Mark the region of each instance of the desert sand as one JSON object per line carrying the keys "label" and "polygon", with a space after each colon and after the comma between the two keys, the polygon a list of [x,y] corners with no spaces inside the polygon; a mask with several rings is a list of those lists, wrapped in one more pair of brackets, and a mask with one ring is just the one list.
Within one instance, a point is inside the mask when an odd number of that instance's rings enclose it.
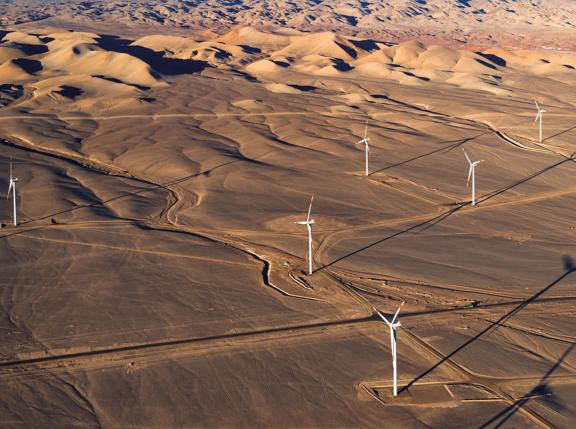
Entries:
{"label": "desert sand", "polygon": [[[575,220],[576,54],[568,50],[458,47],[416,39],[399,42],[337,32],[238,26],[230,30],[179,35],[145,33],[135,38],[88,30],[71,31],[43,22],[7,28],[0,41],[0,340],[0,420],[5,428],[197,428],[202,427],[373,428],[571,428],[576,424],[575,279]],[[392,314],[403,300],[398,337],[399,397],[391,396],[392,375],[388,329],[374,311]],[[313,194],[313,275],[307,275],[307,232],[301,224]],[[471,206],[464,149],[474,159],[483,160],[476,170],[477,205]],[[14,228],[7,192],[11,158],[16,178],[19,225]],[[534,123],[535,99],[545,109],[543,142]],[[365,177],[362,137],[368,119],[370,174]]]}
{"label": "desert sand", "polygon": [[92,28],[99,32],[109,31],[113,34],[157,34],[194,33],[201,36],[224,34],[234,28],[248,26],[263,29],[293,29],[312,32],[336,31],[340,34],[398,42],[411,39],[432,43],[450,43],[457,46],[528,48],[536,46],[545,48],[576,49],[573,36],[576,23],[576,6],[572,0],[375,0],[352,1],[332,0],[238,0],[230,1],[212,0],[192,1],[170,0],[105,0],[20,0],[0,2],[0,25],[37,28],[39,24],[81,29]]}

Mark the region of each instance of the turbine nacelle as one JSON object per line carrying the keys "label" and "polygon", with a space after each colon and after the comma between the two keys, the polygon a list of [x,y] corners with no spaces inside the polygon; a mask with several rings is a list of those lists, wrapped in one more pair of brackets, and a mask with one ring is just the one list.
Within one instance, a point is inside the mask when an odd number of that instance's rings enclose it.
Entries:
{"label": "turbine nacelle", "polygon": [[308,221],[301,221],[293,222],[296,224],[306,225],[310,225],[315,223],[315,221],[316,220],[312,219]]}
{"label": "turbine nacelle", "polygon": [[387,320],[386,322],[390,328],[394,330],[400,327],[401,327],[401,322],[396,322],[392,324],[390,324]]}
{"label": "turbine nacelle", "polygon": [[14,221],[13,219],[14,226],[17,226],[17,219],[16,192],[16,183],[19,179],[14,177],[13,172],[12,159],[10,159],[10,174],[9,185],[7,195],[7,199],[9,199],[11,194],[12,194],[13,200],[13,215]]}
{"label": "turbine nacelle", "polygon": [[534,99],[537,110],[537,112],[534,122],[535,124],[541,116],[542,114],[543,113],[547,113],[548,111],[544,109],[541,109],[539,105],[536,100],[535,101]]}
{"label": "turbine nacelle", "polygon": [[539,120],[542,115],[542,113],[546,113],[548,111],[546,110],[539,110],[537,114],[536,115],[534,122],[534,124]]}
{"label": "turbine nacelle", "polygon": [[314,219],[311,219],[311,209],[313,201],[313,194],[311,198],[307,215],[307,219],[304,221],[297,221],[293,223],[301,225],[307,225],[308,235],[308,275],[312,275],[313,272],[312,267],[312,229],[311,225],[315,223]]}
{"label": "turbine nacelle", "polygon": [[534,122],[534,126],[538,121],[539,123],[539,141],[541,142],[543,141],[542,134],[542,127],[543,113],[547,113],[547,110],[541,109],[539,105],[535,99],[534,101],[537,109],[537,113]]}
{"label": "turbine nacelle", "polygon": [[15,188],[16,182],[19,180],[16,178],[11,178],[9,182],[9,186],[7,195],[7,199],[9,198],[10,194],[12,191],[15,192]]}
{"label": "turbine nacelle", "polygon": [[365,129],[364,138],[356,143],[357,144],[364,144],[365,146],[365,175],[368,176],[369,174],[369,159],[368,161],[369,155],[369,145],[370,137],[369,139],[367,133],[368,125],[368,121],[367,119]]}
{"label": "turbine nacelle", "polygon": [[400,305],[390,321],[379,311],[377,311],[377,313],[387,324],[390,328],[395,329],[401,326],[401,324],[397,319],[400,311],[402,307],[405,303],[405,301],[403,301]]}
{"label": "turbine nacelle", "polygon": [[546,110],[540,108],[540,107],[536,100],[534,100],[536,107],[539,113],[542,112],[546,112]]}
{"label": "turbine nacelle", "polygon": [[470,164],[470,167],[467,182],[467,186],[469,186],[470,179],[476,166],[480,163],[484,161],[482,160],[478,161],[477,161]]}
{"label": "turbine nacelle", "polygon": [[465,151],[463,150],[464,153],[466,158],[469,163],[471,168],[474,167],[479,164],[479,163],[484,161],[485,160],[473,161],[475,162],[471,161],[471,160]]}
{"label": "turbine nacelle", "polygon": [[467,186],[469,186],[469,183],[472,176],[474,172],[475,167],[480,163],[484,161],[485,160],[473,161],[471,160],[465,151],[463,151],[468,162],[470,166],[467,181]]}

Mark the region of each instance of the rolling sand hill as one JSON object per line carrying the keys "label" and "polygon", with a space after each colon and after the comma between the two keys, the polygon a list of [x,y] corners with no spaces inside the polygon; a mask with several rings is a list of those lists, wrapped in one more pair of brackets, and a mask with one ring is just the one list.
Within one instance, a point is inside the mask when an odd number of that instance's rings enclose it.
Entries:
{"label": "rolling sand hill", "polygon": [[142,32],[164,31],[168,34],[194,29],[223,34],[238,26],[249,26],[267,29],[289,28],[313,32],[331,31],[363,37],[373,37],[399,41],[414,39],[435,43],[480,46],[505,46],[514,48],[561,47],[569,45],[574,48],[573,34],[576,23],[576,6],[572,0],[513,0],[368,0],[364,1],[318,0],[313,1],[259,0],[241,0],[226,2],[218,0],[190,1],[168,0],[160,2],[149,0],[113,1],[49,0],[20,0],[0,3],[0,24],[10,25],[26,23],[75,27],[90,26],[97,28],[122,28],[129,33],[137,29]]}
{"label": "rolling sand hill", "polygon": [[[324,428],[393,427],[414,428],[573,427],[576,423],[575,250],[576,55],[570,51],[460,48],[418,39],[401,41],[323,30],[317,32],[239,27],[216,34],[115,36],[105,32],[69,31],[42,23],[33,31],[24,27],[1,34],[0,47],[0,414],[3,428],[151,428],[232,427]],[[403,300],[398,338],[399,397],[392,397],[389,331],[374,310],[392,315]],[[68,5],[87,19],[110,19],[115,1]],[[60,3],[49,1],[42,11],[25,2],[2,4],[30,19],[56,15]],[[307,231],[301,224],[313,194],[313,274],[307,275]],[[496,2],[469,1],[444,11],[466,21],[472,8],[489,10]],[[477,205],[471,205],[465,153],[482,162],[476,170]],[[11,199],[7,199],[10,159],[17,179],[18,225],[13,227]],[[319,14],[330,2],[317,2],[299,22],[319,20],[329,28],[335,12]],[[534,125],[535,99],[546,109],[542,142]],[[364,176],[364,148],[357,144],[369,127],[369,176]],[[136,5],[115,10],[114,19],[133,21]],[[337,12],[352,18],[358,9],[353,4]],[[164,2],[162,14],[188,2]],[[249,19],[254,8],[226,14]],[[419,2],[416,11],[438,7],[433,1]],[[550,10],[542,6],[534,18],[535,22]],[[387,10],[400,23],[403,14]],[[509,8],[531,8],[512,1]]]}

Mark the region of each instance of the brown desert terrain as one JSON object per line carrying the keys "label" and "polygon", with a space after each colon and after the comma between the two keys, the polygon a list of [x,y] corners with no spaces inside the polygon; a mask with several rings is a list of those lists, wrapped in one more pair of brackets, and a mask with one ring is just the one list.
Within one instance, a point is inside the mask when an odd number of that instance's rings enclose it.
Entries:
{"label": "brown desert terrain", "polygon": [[[264,27],[240,20],[241,12],[229,12],[219,26],[189,18],[187,31],[169,34],[168,24],[137,22],[130,15],[122,32],[96,31],[95,7],[103,9],[102,28],[110,29],[116,21],[104,18],[112,2],[69,2],[68,12],[57,13],[65,2],[46,1],[44,18],[36,2],[0,3],[7,25],[0,35],[0,427],[13,428],[571,428],[576,425],[575,250],[576,55],[570,47],[514,49],[504,43],[456,46],[452,39],[364,37],[329,20],[324,28],[301,28],[276,17]],[[398,332],[398,397],[393,397],[390,331],[376,311],[391,316],[403,301]],[[303,221],[313,194],[313,273],[307,274],[307,233]],[[573,30],[574,8],[554,15],[560,39]],[[534,10],[533,21],[544,20],[557,0],[538,8],[511,1],[509,8]],[[451,20],[469,15],[468,7],[489,9],[496,2],[461,2],[462,11],[447,9]],[[472,205],[465,152],[479,163],[475,172],[476,205]],[[13,225],[12,194],[8,194],[11,162],[16,183],[18,226]],[[370,143],[368,176],[362,144],[366,125]],[[539,138],[535,101],[544,109],[542,142]],[[116,13],[142,13],[133,3]],[[74,31],[61,23],[74,14]],[[194,2],[163,2],[166,9]],[[432,9],[437,2],[421,2],[417,4]],[[389,2],[365,2],[364,8]]]}
{"label": "brown desert terrain", "polygon": [[335,31],[341,34],[398,42],[412,39],[431,44],[448,44],[456,46],[526,48],[575,49],[574,32],[576,25],[576,3],[571,0],[325,0],[91,0],[0,0],[0,25],[36,28],[39,23],[74,29],[91,29],[98,33],[108,31],[112,34],[132,35],[181,33],[188,36],[191,30],[198,35],[222,35],[235,28],[248,26],[266,30],[289,28],[311,32]]}

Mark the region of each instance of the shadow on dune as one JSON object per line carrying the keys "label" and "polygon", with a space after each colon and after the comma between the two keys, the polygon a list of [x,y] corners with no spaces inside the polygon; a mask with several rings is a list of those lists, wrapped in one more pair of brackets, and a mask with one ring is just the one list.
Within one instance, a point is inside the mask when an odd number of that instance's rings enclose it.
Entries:
{"label": "shadow on dune", "polygon": [[[41,226],[40,226],[29,229],[18,230],[16,231],[12,231],[9,233],[0,236],[0,239],[4,239],[9,238],[9,237],[23,234],[35,231],[37,231],[45,229],[47,227],[45,225]],[[7,226],[3,226],[0,230],[1,233],[3,230],[8,228]]]}
{"label": "shadow on dune", "polygon": [[505,59],[496,55],[484,53],[480,51],[476,51],[475,53],[480,56],[494,65],[502,67],[506,67],[507,63]]}
{"label": "shadow on dune", "polygon": [[353,67],[345,61],[341,59],[335,58],[336,59],[332,59],[334,69],[341,72],[345,72],[353,70],[354,67]]}
{"label": "shadow on dune", "polygon": [[355,59],[356,57],[357,59],[358,54],[356,51],[348,46],[345,45],[337,42],[334,43],[351,57]]}
{"label": "shadow on dune", "polygon": [[289,84],[290,87],[297,89],[304,92],[308,92],[313,91],[318,89],[317,87],[309,85],[305,85]]}
{"label": "shadow on dune", "polygon": [[419,76],[410,71],[402,71],[403,74],[408,76],[416,78],[423,81],[430,81],[430,78],[425,77],[421,76]]}
{"label": "shadow on dune", "polygon": [[[320,271],[348,258],[391,239],[410,232],[422,232],[438,224],[454,214],[472,203],[468,202],[456,202],[454,207],[444,212],[429,219],[385,237],[356,250],[337,258],[330,262],[315,269],[313,273]],[[533,179],[567,162],[574,161],[574,158],[566,158],[562,160],[512,183],[504,187],[484,195],[477,200],[477,204],[484,202]],[[459,142],[454,145],[463,144]]]}
{"label": "shadow on dune", "polygon": [[25,71],[31,74],[35,74],[41,71],[42,69],[42,65],[40,61],[32,60],[24,58],[19,58],[12,60],[14,64],[18,65],[20,67]]}
{"label": "shadow on dune", "polygon": [[543,139],[543,141],[547,141],[548,140],[559,136],[569,132],[575,129],[576,129],[576,124],[564,130],[553,135],[547,137]]}
{"label": "shadow on dune", "polygon": [[0,84],[0,107],[4,107],[10,104],[20,97],[24,94],[23,85],[7,84]]}
{"label": "shadow on dune", "polygon": [[260,48],[254,47],[248,45],[240,44],[242,45],[238,45],[243,51],[244,52],[248,54],[258,54],[262,52],[262,51]]}
{"label": "shadow on dune", "polygon": [[57,93],[65,97],[70,99],[74,99],[78,97],[84,93],[85,92],[81,89],[76,87],[66,85],[62,85]]}
{"label": "shadow on dune", "polygon": [[493,64],[489,62],[483,60],[477,59],[475,59],[476,62],[488,68],[495,70],[497,70],[497,67]]}
{"label": "shadow on dune", "polygon": [[36,45],[19,43],[15,42],[8,43],[8,45],[17,49],[21,50],[24,54],[28,56],[40,54],[48,52],[48,47],[44,45]]}
{"label": "shadow on dune", "polygon": [[491,131],[486,131],[482,133],[475,136],[456,141],[456,142],[450,145],[439,148],[434,150],[394,164],[388,166],[378,170],[373,171],[368,175],[372,175],[384,171],[407,164],[414,161],[421,159],[434,154],[445,151],[448,152],[468,142],[476,139],[490,132]]}
{"label": "shadow on dune", "polygon": [[497,196],[507,191],[531,180],[552,170],[568,162],[574,161],[574,158],[565,158],[565,159],[544,168],[504,187],[494,191],[488,193],[482,196],[478,199],[478,203],[484,202]]}
{"label": "shadow on dune", "polygon": [[339,262],[389,240],[407,233],[415,231],[422,227],[425,228],[435,225],[449,217],[464,207],[471,203],[467,202],[459,205],[441,214],[405,229],[399,231],[373,242],[343,256],[337,258],[330,262],[319,267],[313,271],[313,274],[331,266]]}
{"label": "shadow on dune", "polygon": [[375,51],[380,49],[378,45],[375,40],[367,39],[365,40],[349,40],[349,42],[357,48],[361,49],[365,51],[370,52]]}
{"label": "shadow on dune", "polygon": [[136,88],[142,91],[147,91],[151,88],[150,87],[142,85],[140,85],[132,83],[128,83],[119,79],[107,76],[101,75],[93,75],[93,77],[94,77],[105,80],[115,83],[117,83],[129,86]]}
{"label": "shadow on dune", "polygon": [[557,278],[535,294],[523,301],[518,305],[495,321],[490,323],[490,325],[445,356],[438,362],[415,378],[406,385],[401,388],[399,392],[405,391],[446,362],[451,360],[455,355],[485,335],[496,330],[500,326],[521,311],[531,303],[535,301],[541,296],[572,274],[576,270],[572,258],[568,256],[563,256],[563,262],[565,271]]}
{"label": "shadow on dune", "polygon": [[276,59],[269,60],[279,66],[283,68],[287,68],[290,67],[290,63],[286,61],[283,61]]}
{"label": "shadow on dune", "polygon": [[[430,110],[426,108],[419,107],[393,98],[387,95],[383,94],[371,94],[371,97],[378,99],[383,99],[407,108],[415,110],[422,112],[429,113],[444,117],[449,117],[449,115],[435,111]],[[394,66],[391,63],[390,66]]]}
{"label": "shadow on dune", "polygon": [[[562,355],[556,362],[544,375],[533,389],[522,397],[518,399],[512,404],[480,426],[478,429],[484,429],[492,426],[495,429],[500,428],[504,424],[532,398],[536,396],[550,395],[551,393],[548,384],[548,380],[556,370],[560,367],[563,362],[573,350],[576,344],[572,343],[565,351]],[[559,408],[557,403],[555,409]]]}
{"label": "shadow on dune", "polygon": [[147,48],[139,46],[131,46],[132,40],[122,39],[116,36],[106,35],[102,35],[98,41],[98,45],[105,50],[128,54],[137,58],[145,62],[149,65],[157,72],[164,75],[177,75],[198,73],[210,66],[204,61],[165,58],[161,52],[157,52]]}

